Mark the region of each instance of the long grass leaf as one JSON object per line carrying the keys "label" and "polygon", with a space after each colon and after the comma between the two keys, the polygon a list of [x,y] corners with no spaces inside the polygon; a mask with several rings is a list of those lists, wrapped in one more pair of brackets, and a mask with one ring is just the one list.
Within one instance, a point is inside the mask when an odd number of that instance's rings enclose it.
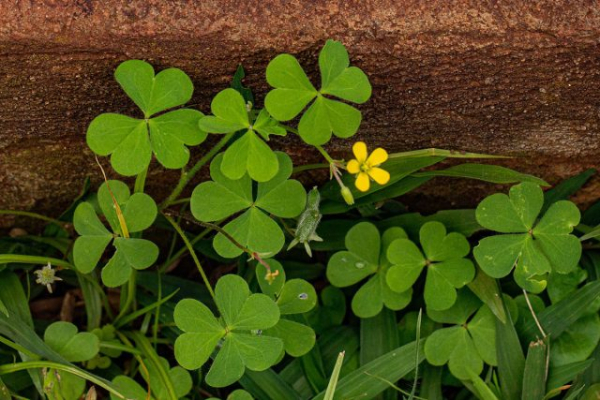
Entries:
{"label": "long grass leaf", "polygon": [[[546,334],[552,338],[556,338],[567,329],[589,309],[589,305],[600,295],[600,281],[594,281],[584,286],[571,295],[552,305],[536,315]],[[523,327],[523,337],[530,342],[535,340],[539,335],[539,330],[534,320],[529,320]]]}
{"label": "long grass leaf", "polygon": [[548,372],[548,351],[547,338],[544,340],[540,340],[530,343],[527,355],[524,372],[523,382],[522,399],[525,400],[542,400],[546,392],[546,383]]}
{"label": "long grass leaf", "polygon": [[496,317],[496,347],[498,367],[497,368],[501,391],[503,399],[520,399],[522,390],[523,379],[523,375],[525,364],[525,359],[518,336],[511,317],[505,305],[504,309],[507,319],[506,323],[503,323]]}
{"label": "long grass leaf", "polygon": [[531,182],[543,186],[549,186],[549,184],[543,180],[532,175],[521,173],[508,168],[496,165],[483,164],[465,163],[445,169],[414,173],[413,176],[420,177],[433,177],[437,176],[452,177],[474,179],[494,183],[502,184],[526,182]]}
{"label": "long grass leaf", "polygon": [[[338,382],[336,393],[336,397],[343,399],[357,398],[364,399],[370,399],[387,389],[390,386],[388,382],[395,382],[402,378],[415,369],[415,355],[417,351],[416,342],[412,342],[390,352],[359,368],[353,372],[347,375]],[[421,344],[419,348],[419,357],[418,362],[422,362],[423,358],[423,345]],[[313,400],[323,400],[325,393],[321,391]]]}
{"label": "long grass leaf", "polygon": [[344,358],[344,352],[340,352],[339,354],[331,376],[325,393],[324,400],[333,400],[336,388],[340,373]]}
{"label": "long grass leaf", "polygon": [[257,372],[246,369],[245,373],[240,380],[239,383],[257,399],[282,400],[300,400],[302,399],[297,392],[284,381],[276,372],[271,369],[265,371]]}
{"label": "long grass leaf", "polygon": [[[365,365],[399,346],[399,335],[395,312],[386,308],[384,308],[376,317],[361,319],[360,326],[360,366]],[[392,390],[388,390],[376,398],[382,399],[391,400],[397,399],[397,394]]]}

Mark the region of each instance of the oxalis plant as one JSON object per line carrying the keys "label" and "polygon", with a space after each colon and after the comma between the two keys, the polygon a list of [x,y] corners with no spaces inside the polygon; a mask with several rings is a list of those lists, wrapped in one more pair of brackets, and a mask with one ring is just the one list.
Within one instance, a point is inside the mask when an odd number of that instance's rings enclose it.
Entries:
{"label": "oxalis plant", "polygon": [[[592,205],[583,215],[570,199],[596,171],[586,171],[552,188],[542,179],[489,163],[500,156],[436,149],[389,153],[364,134],[354,140],[362,121],[361,105],[373,95],[367,74],[352,62],[343,44],[329,39],[320,51],[317,65],[304,64],[291,54],[278,55],[266,67],[266,82],[271,89],[260,100],[243,84],[244,70],[239,66],[230,84],[211,99],[198,99],[211,107],[199,111],[192,79],[178,68],[158,69],[141,60],[124,61],[117,67],[114,79],[139,110],[129,115],[113,110],[92,120],[85,138],[99,165],[94,187],[85,181],[82,192],[65,212],[56,218],[25,211],[0,211],[40,220],[46,225],[39,236],[20,232],[0,238],[0,398],[69,400],[102,398],[143,400],[210,399],[486,399],[595,399],[600,394],[600,365],[600,205]],[[401,202],[403,195],[424,185],[452,185],[455,177],[495,183],[498,193],[487,196],[475,209],[443,210],[428,216],[413,211]],[[180,178],[167,196],[155,196],[145,190],[162,169],[181,170]],[[289,146],[299,146],[311,164],[302,164]],[[488,159],[484,165],[471,159]]]}

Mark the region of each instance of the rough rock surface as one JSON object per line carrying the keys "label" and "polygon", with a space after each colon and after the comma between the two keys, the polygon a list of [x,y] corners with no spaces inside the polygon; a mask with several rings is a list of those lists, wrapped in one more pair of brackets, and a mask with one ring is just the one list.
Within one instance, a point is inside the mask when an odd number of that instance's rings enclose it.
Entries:
{"label": "rough rock surface", "polygon": [[[348,47],[352,61],[369,75],[374,88],[372,100],[362,106],[364,122],[357,138],[396,151],[435,147],[518,156],[504,164],[539,175],[552,183],[600,163],[600,7],[596,1],[524,0],[429,0],[338,0],[334,1],[274,0],[199,1],[185,0],[13,0],[0,3],[0,207],[55,214],[77,194],[84,177],[90,175],[97,184],[101,175],[85,142],[85,129],[94,116],[105,111],[136,112],[111,75],[121,61],[132,58],[147,59],[158,69],[176,65],[192,77],[196,86],[193,103],[206,112],[212,96],[227,85],[238,63],[244,63],[248,76],[246,83],[263,95],[267,89],[263,72],[270,59],[280,52],[291,52],[315,78],[316,54],[327,38],[339,39]],[[440,205],[457,207],[472,205],[488,191],[496,189],[490,185],[456,180],[438,180],[408,198],[419,209],[430,209]],[[298,161],[317,161],[318,155],[293,138],[278,142]],[[178,174],[158,169],[151,172],[150,190],[162,196]],[[600,180],[594,180],[577,200],[586,204],[600,194]],[[349,150],[348,142],[334,141],[329,148],[340,156]],[[0,223],[7,227],[13,220],[5,217]],[[193,150],[196,157],[203,152],[202,147]]]}

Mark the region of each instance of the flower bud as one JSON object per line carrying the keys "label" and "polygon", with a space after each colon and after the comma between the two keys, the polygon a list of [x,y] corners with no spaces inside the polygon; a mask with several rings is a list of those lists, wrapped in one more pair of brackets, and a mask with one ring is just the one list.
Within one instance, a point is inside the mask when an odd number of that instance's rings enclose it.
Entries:
{"label": "flower bud", "polygon": [[348,205],[353,205],[354,203],[354,198],[349,188],[345,186],[342,186],[341,189],[341,194],[345,201]]}

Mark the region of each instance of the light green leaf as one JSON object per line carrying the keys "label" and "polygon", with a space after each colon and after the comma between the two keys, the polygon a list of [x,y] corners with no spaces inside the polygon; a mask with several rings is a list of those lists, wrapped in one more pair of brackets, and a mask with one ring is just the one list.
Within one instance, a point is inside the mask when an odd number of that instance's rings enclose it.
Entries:
{"label": "light green leaf", "polygon": [[216,182],[209,181],[198,185],[193,191],[191,199],[191,207],[192,213],[197,220],[209,222],[217,221],[228,217],[251,206],[252,202],[251,198],[246,197],[247,193],[234,192],[228,187]]}
{"label": "light green leaf", "polygon": [[198,124],[203,115],[200,111],[188,109],[181,109],[170,112],[149,120],[148,123],[152,148],[158,161],[165,167],[171,169],[178,169],[183,167],[188,163],[190,156],[189,150],[186,146],[198,145],[206,139],[207,133],[199,129]]}
{"label": "light green leaf", "polygon": [[73,253],[74,263],[78,271],[85,274],[89,273],[94,270],[109,243],[112,239],[111,234],[106,236],[81,236],[76,239],[74,244]]}
{"label": "light green leaf", "polygon": [[275,278],[266,279],[267,273],[266,267],[261,263],[256,263],[256,272],[255,270],[256,277],[262,292],[272,298],[278,297],[285,283],[286,279],[285,271],[281,263],[274,259],[268,259],[263,261],[268,264],[271,272]]}
{"label": "light green leaf", "polygon": [[280,311],[276,304],[267,296],[262,294],[253,294],[246,298],[236,317],[228,326],[230,329],[239,330],[250,330],[267,329],[272,327],[279,321]]}
{"label": "light green leaf", "polygon": [[95,268],[101,257],[106,247],[112,239],[112,235],[104,226],[99,219],[92,205],[86,202],[82,202],[76,209],[74,215],[74,225],[75,229],[81,236],[77,238],[74,245],[73,254],[74,262],[78,270],[83,273],[89,273]]}
{"label": "light green leaf", "polygon": [[281,121],[287,121],[292,119],[298,115],[317,94],[316,90],[309,80],[296,58],[287,54],[283,54],[274,58],[267,67],[266,74],[267,82],[276,90],[271,90],[267,95],[265,99],[265,107],[274,118]]}
{"label": "light green leaf", "polygon": [[[239,243],[255,252],[268,256],[276,255],[283,247],[285,240],[282,230],[277,223],[263,212],[258,209],[253,207],[248,210],[240,216],[226,225],[223,229],[234,238]],[[231,258],[239,256],[243,251],[228,240],[223,234],[219,233],[215,238],[213,244],[215,251],[224,258]]]}
{"label": "light green leaf", "polygon": [[99,340],[97,336],[88,332],[83,332],[79,333],[77,328],[73,323],[59,321],[49,325],[44,334],[44,340],[48,346],[61,355],[68,361],[73,362],[80,362],[90,360],[98,354],[99,350]]}
{"label": "light green leaf", "polygon": [[155,76],[154,71],[151,65],[143,61],[137,60],[131,60],[121,63],[115,72],[115,77],[117,81],[128,95],[144,113],[147,118],[158,112],[184,104],[190,100],[193,92],[193,85],[189,77],[182,71],[176,68],[170,68],[162,71]]}
{"label": "light green leaf", "polygon": [[321,74],[321,94],[329,94],[352,102],[361,104],[367,101],[371,95],[371,86],[366,75],[359,68],[353,67],[349,67],[349,58],[345,47],[339,42],[328,39],[319,56],[319,66]]}
{"label": "light green leaf", "polygon": [[213,133],[227,133],[249,128],[250,124],[245,102],[241,94],[236,89],[228,88],[218,93],[214,98],[211,104],[211,111],[214,116],[205,117],[200,120],[199,125],[202,130]]}
{"label": "light green leaf", "polygon": [[275,154],[265,142],[260,138],[256,134],[253,130],[248,130],[245,134],[231,145],[225,151],[221,167],[223,174],[234,181],[241,178],[247,173],[254,180],[258,182],[265,182],[274,177],[278,169],[278,160]]}
{"label": "light green leaf", "polygon": [[464,380],[469,379],[469,369],[478,375],[483,371],[483,362],[477,351],[473,342],[466,328],[458,326],[440,329],[429,336],[425,344],[425,356],[429,363],[435,366],[440,366],[448,364],[451,373],[456,377]]}
{"label": "light green leaf", "polygon": [[397,292],[402,292],[411,288],[419,277],[423,269],[426,265],[427,261],[417,246],[411,241],[407,239],[398,239],[391,243],[388,249],[387,258],[394,265],[388,270],[386,278],[391,289]]}
{"label": "light green leaf", "polygon": [[531,229],[543,205],[543,192],[538,186],[532,183],[527,182],[512,187],[508,195],[498,193],[490,196],[483,200],[477,208],[476,215],[478,222],[485,227],[503,233],[524,233]]}
{"label": "light green leaf", "polygon": [[132,238],[115,238],[114,243],[118,253],[121,253],[128,266],[139,270],[148,268],[157,260],[159,252],[158,246],[149,240]]}
{"label": "light green leaf", "polygon": [[478,353],[485,362],[490,365],[497,365],[496,346],[496,340],[495,317],[487,305],[485,305],[479,309],[475,315],[468,324],[467,328],[471,336]]}
{"label": "light green leaf", "polygon": [[300,314],[305,313],[313,309],[317,301],[317,296],[313,285],[302,279],[293,279],[286,282],[277,301],[277,304],[282,315],[295,314]]}
{"label": "light green leaf", "polygon": [[261,335],[252,335],[244,333],[230,333],[227,340],[233,342],[237,348],[245,366],[249,369],[255,371],[263,371],[267,369],[277,362],[283,352],[284,348],[283,341],[278,338]]}
{"label": "light green leaf", "polygon": [[295,180],[287,180],[291,174],[292,170],[292,165],[291,161],[287,155],[280,152],[275,152],[279,162],[279,171],[270,181],[263,183],[259,183],[257,198],[255,202],[256,206],[268,212],[283,218],[294,218],[301,214],[306,205],[306,192],[301,183]]}
{"label": "light green leaf", "polygon": [[132,272],[132,268],[126,259],[123,253],[117,251],[102,270],[101,275],[102,281],[107,287],[114,288],[125,284],[130,278]]}
{"label": "light green leaf", "polygon": [[456,290],[473,280],[475,276],[475,268],[471,261],[463,257],[469,253],[469,244],[465,237],[458,233],[447,234],[445,226],[435,221],[424,223],[420,231],[420,241],[424,251],[425,257],[413,243],[406,239],[401,238],[392,242],[388,248],[387,257],[393,265],[389,269],[386,279],[391,289],[398,292],[403,292],[412,286],[420,275],[423,268],[427,268],[427,273],[424,296],[427,307],[434,310],[442,310],[450,308],[457,299]]}
{"label": "light green leaf", "polygon": [[253,129],[261,135],[264,139],[268,141],[270,135],[284,136],[288,135],[286,129],[280,125],[277,121],[270,117],[269,113],[266,109],[262,109],[258,115],[253,125]]}
{"label": "light green leaf", "polygon": [[321,145],[327,143],[331,138],[332,133],[341,138],[347,138],[353,136],[358,130],[362,118],[359,110],[347,104],[325,98],[319,94],[316,100],[303,115],[298,126],[299,134],[306,143],[314,145]]}
{"label": "light green leaf", "polygon": [[285,351],[293,357],[299,357],[309,352],[313,347],[316,340],[316,336],[313,329],[303,324],[293,321],[285,319],[280,319],[278,323],[273,327],[263,332],[264,335],[272,336],[280,338],[283,342]]}
{"label": "light green leaf", "polygon": [[541,248],[556,271],[563,274],[572,271],[576,266],[581,256],[582,249],[581,244],[577,237],[570,234],[579,223],[580,219],[580,213],[578,209],[572,202],[566,201],[559,201],[551,205],[533,231],[534,237],[538,239]]}
{"label": "light green leaf", "polygon": [[230,340],[225,340],[223,345],[216,357],[212,366],[206,376],[206,383],[211,386],[216,388],[228,386],[239,380],[244,373],[245,367],[239,350],[234,341]]}
{"label": "light green leaf", "polygon": [[239,276],[231,274],[223,276],[219,279],[215,288],[215,300],[222,316],[226,324],[230,326],[236,321],[245,301],[251,294],[249,287],[245,280]]}
{"label": "light green leaf", "polygon": [[499,235],[483,238],[473,250],[473,254],[478,263],[487,275],[493,278],[501,278],[508,275],[518,260],[525,242],[527,236],[524,234],[512,234],[508,235]]}
{"label": "light green leaf", "polygon": [[150,227],[155,221],[157,213],[157,206],[153,199],[145,193],[134,193],[126,202],[122,209],[123,215],[129,231],[131,233],[140,232]]}
{"label": "light green leaf", "polygon": [[130,191],[128,186],[124,182],[116,180],[110,180],[102,184],[98,190],[97,198],[99,206],[114,232],[122,234],[121,229],[115,205],[115,201],[122,208],[130,198]]}
{"label": "light green leaf", "polygon": [[394,292],[388,285],[386,278],[390,264],[386,256],[386,252],[391,243],[406,237],[406,233],[400,228],[391,228],[385,231],[382,240],[376,227],[370,223],[364,222],[355,225],[348,232],[345,240],[348,251],[341,251],[331,256],[327,269],[327,277],[332,284],[339,287],[351,286],[372,274],[376,274],[356,292],[352,301],[352,308],[354,313],[361,318],[368,318],[377,315],[384,305],[393,310],[398,310],[407,306],[412,296],[412,290],[407,290],[400,293]]}
{"label": "light green leaf", "polygon": [[200,302],[190,299],[184,299],[177,304],[174,311],[174,319],[175,323],[184,333],[177,338],[175,342],[175,356],[179,364],[188,369],[196,369],[202,366],[208,359],[219,341],[226,333],[225,328],[221,326],[210,310]]}

